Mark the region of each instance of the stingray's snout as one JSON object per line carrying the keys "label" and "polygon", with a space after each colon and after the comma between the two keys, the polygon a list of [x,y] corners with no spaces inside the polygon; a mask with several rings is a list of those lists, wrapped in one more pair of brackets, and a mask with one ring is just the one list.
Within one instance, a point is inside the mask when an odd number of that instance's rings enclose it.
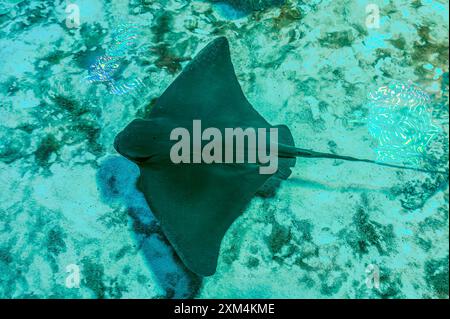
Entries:
{"label": "stingray's snout", "polygon": [[146,132],[146,124],[147,124],[145,120],[133,120],[124,130],[117,134],[114,140],[114,147],[117,152],[128,159],[137,163],[141,163],[144,162],[150,158],[150,153],[148,149],[147,140],[148,136],[148,132]]}
{"label": "stingray's snout", "polygon": [[120,154],[124,156],[120,150],[120,146],[121,136],[122,132],[121,132],[117,134],[114,140],[114,144],[113,145],[115,150]]}
{"label": "stingray's snout", "polygon": [[114,140],[114,149],[121,155],[132,161],[134,160],[133,157],[128,150],[127,143],[128,137],[127,139],[127,135],[124,131],[126,130],[123,130],[117,134]]}

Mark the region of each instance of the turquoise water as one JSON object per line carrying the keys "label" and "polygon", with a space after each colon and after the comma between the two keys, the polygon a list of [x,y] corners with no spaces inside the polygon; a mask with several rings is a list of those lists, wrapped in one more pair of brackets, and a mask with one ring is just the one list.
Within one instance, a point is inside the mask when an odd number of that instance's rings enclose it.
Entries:
{"label": "turquoise water", "polygon": [[[255,197],[229,230],[222,243],[217,270],[213,276],[202,278],[190,272],[179,260],[135,185],[139,172],[137,166],[114,152],[113,139],[133,118],[147,116],[158,97],[202,47],[219,35],[227,36],[237,77],[248,100],[270,123],[287,125],[291,129],[297,146],[327,152],[377,159],[380,142],[370,131],[371,107],[369,94],[396,81],[417,86],[428,98],[425,116],[408,133],[420,147],[419,160],[414,157],[414,164],[427,169],[448,170],[448,1],[317,1],[189,1],[185,0],[141,1],[42,1],[0,0],[0,298],[441,298],[448,298],[449,274],[448,175],[430,174],[327,159],[299,159],[290,179],[284,182],[272,198]],[[431,127],[435,135],[431,140],[417,133]],[[394,151],[398,150],[399,140],[388,135]],[[413,157],[399,156],[392,159],[406,162]],[[379,19],[373,17],[373,3],[379,11]]]}

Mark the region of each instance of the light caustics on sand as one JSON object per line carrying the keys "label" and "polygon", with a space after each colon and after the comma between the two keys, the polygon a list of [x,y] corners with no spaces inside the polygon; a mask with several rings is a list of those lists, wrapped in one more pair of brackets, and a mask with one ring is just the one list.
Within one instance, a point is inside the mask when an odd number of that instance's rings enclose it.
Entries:
{"label": "light caustics on sand", "polygon": [[136,46],[137,32],[135,26],[128,24],[120,24],[113,32],[112,36],[113,40],[113,45],[107,49],[106,53],[98,58],[95,63],[90,66],[89,71],[89,75],[85,78],[90,82],[104,82],[108,84],[111,93],[117,95],[122,95],[134,90],[144,85],[142,81],[138,78],[119,80],[115,78],[117,72],[121,66],[121,62],[128,51]]}
{"label": "light caustics on sand", "polygon": [[371,135],[377,142],[377,146],[375,150],[378,162],[389,163],[401,163],[416,166],[420,166],[421,161],[425,154],[427,147],[432,141],[442,130],[434,124],[430,108],[431,102],[429,95],[411,82],[406,84],[397,82],[394,82],[386,86],[381,87],[374,91],[369,93],[368,98],[369,115],[368,118],[368,128]]}

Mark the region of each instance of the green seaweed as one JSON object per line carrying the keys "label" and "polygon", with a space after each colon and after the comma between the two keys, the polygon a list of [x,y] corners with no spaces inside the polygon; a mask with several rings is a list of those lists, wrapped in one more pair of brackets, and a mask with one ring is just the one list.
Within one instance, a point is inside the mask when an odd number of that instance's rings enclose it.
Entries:
{"label": "green seaweed", "polygon": [[427,283],[431,286],[435,293],[438,298],[445,299],[449,299],[449,256],[441,259],[435,259],[425,262],[425,276]]}
{"label": "green seaweed", "polygon": [[402,38],[401,36],[395,39],[389,39],[388,41],[396,48],[400,50],[405,50],[406,46],[406,41],[403,36]]}
{"label": "green seaweed", "polygon": [[3,247],[1,248],[0,249],[0,261],[8,265],[8,264],[12,263],[13,259],[12,255],[8,248]]}
{"label": "green seaweed", "polygon": [[282,6],[279,15],[273,19],[274,27],[279,30],[284,28],[288,26],[293,23],[298,23],[302,18],[302,16],[301,11],[295,8],[292,8],[288,6]]}
{"label": "green seaweed", "polygon": [[390,269],[384,266],[380,266],[379,273],[380,274],[379,279],[379,289],[373,289],[376,295],[383,299],[387,299],[402,298],[403,294],[401,293],[403,285],[400,276],[396,274]]}
{"label": "green seaweed", "polygon": [[278,223],[274,221],[272,224],[272,229],[270,235],[266,238],[266,243],[272,255],[275,255],[281,252],[282,248],[286,245],[288,245],[292,238],[292,236],[290,228],[283,226]]}
{"label": "green seaweed", "polygon": [[114,259],[117,261],[121,259],[131,250],[131,246],[127,245],[123,247],[114,255]]}
{"label": "green seaweed", "polygon": [[448,42],[435,42],[430,35],[431,30],[430,26],[423,25],[418,27],[417,31],[419,36],[422,40],[414,42],[411,57],[414,62],[416,66],[415,73],[420,76],[424,71],[422,65],[431,61],[436,65],[448,65],[448,57],[449,47]]}
{"label": "green seaweed", "polygon": [[110,280],[109,284],[106,289],[108,298],[117,299],[119,299],[123,297],[123,293],[128,291],[128,289],[126,285],[120,283],[118,279],[116,278],[115,278]]}
{"label": "green seaweed", "polygon": [[364,194],[362,197],[362,205],[358,207],[353,217],[354,226],[354,230],[344,231],[345,235],[343,235],[347,242],[356,254],[360,256],[367,254],[372,246],[376,248],[380,255],[388,255],[395,249],[394,240],[395,237],[392,223],[386,226],[369,219],[369,215],[367,210],[368,206],[368,199]]}
{"label": "green seaweed", "polygon": [[52,100],[56,106],[62,110],[67,112],[74,116],[79,116],[88,112],[88,108],[85,105],[81,104],[74,98],[58,94],[52,97]]}
{"label": "green seaweed", "polygon": [[304,219],[305,220],[294,220],[293,225],[294,223],[296,233],[298,234],[297,237],[301,242],[305,241],[310,242],[312,241],[312,235],[313,227],[312,223],[308,220]]}
{"label": "green seaweed", "polygon": [[229,236],[232,238],[230,243],[223,252],[222,257],[223,262],[229,265],[231,264],[239,258],[241,245],[240,247],[240,244],[241,240],[236,236]]}
{"label": "green seaweed", "polygon": [[57,227],[56,227],[52,229],[47,233],[46,244],[48,252],[54,255],[58,255],[62,252],[66,252],[66,245],[64,239],[66,237],[64,232],[63,232],[61,228]]}
{"label": "green seaweed", "polygon": [[352,30],[344,30],[346,31],[341,31],[329,32],[322,38],[320,40],[320,44],[325,47],[336,49],[344,47],[348,47],[351,46],[354,40],[354,36],[352,32]]}
{"label": "green seaweed", "polygon": [[98,222],[99,220],[103,225],[109,229],[111,229],[117,227],[125,227],[128,223],[128,216],[127,211],[121,208],[119,208],[111,211],[106,214],[105,214],[98,218]]}
{"label": "green seaweed", "polygon": [[83,271],[82,269],[83,280],[83,284],[94,292],[96,298],[102,299],[106,297],[106,291],[107,289],[104,283],[104,270],[103,265],[94,263],[87,257],[82,258]]}
{"label": "green seaweed", "polygon": [[182,67],[181,62],[190,60],[190,57],[180,57],[173,54],[166,43],[161,44],[151,49],[158,56],[154,64],[159,68],[167,70],[169,73],[173,75],[181,71]]}
{"label": "green seaweed", "polygon": [[34,154],[36,162],[41,166],[46,166],[50,157],[53,153],[57,152],[60,146],[58,141],[53,135],[49,134],[48,134],[41,140]]}
{"label": "green seaweed", "polygon": [[164,41],[164,38],[166,34],[170,32],[171,28],[172,19],[171,15],[166,12],[164,12],[164,13],[157,17],[155,25],[152,27],[152,31],[154,35],[154,43],[160,43]]}
{"label": "green seaweed", "polygon": [[248,268],[254,268],[258,267],[260,263],[258,258],[252,256],[250,257],[249,257],[246,264]]}
{"label": "green seaweed", "polygon": [[333,272],[328,272],[319,274],[319,278],[321,281],[320,292],[325,295],[330,296],[334,295],[339,292],[343,284],[346,280],[348,276],[346,273],[342,272],[332,271]]}
{"label": "green seaweed", "polygon": [[84,120],[76,123],[71,127],[71,131],[77,132],[79,139],[86,141],[89,148],[92,153],[97,154],[101,153],[103,150],[103,146],[97,141],[100,136],[101,132],[101,128],[98,122],[89,120]]}
{"label": "green seaweed", "polygon": [[66,251],[67,249],[64,239],[66,236],[62,229],[59,227],[55,227],[47,233],[45,244],[47,248],[48,255],[47,256],[51,268],[54,274],[55,273],[59,272],[59,266],[57,260],[57,256],[61,253]]}

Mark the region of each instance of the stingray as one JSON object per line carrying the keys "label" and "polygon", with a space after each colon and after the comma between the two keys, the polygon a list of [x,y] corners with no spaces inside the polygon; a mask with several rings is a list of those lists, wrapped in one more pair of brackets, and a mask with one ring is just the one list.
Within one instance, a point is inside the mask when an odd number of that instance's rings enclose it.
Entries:
{"label": "stingray", "polygon": [[[215,273],[221,242],[228,228],[243,212],[250,200],[259,192],[267,194],[277,188],[281,181],[289,177],[296,162],[296,157],[325,158],[367,162],[387,166],[412,169],[414,168],[375,162],[371,160],[318,152],[295,147],[294,139],[288,127],[284,125],[272,125],[255,110],[246,98],[236,77],[230,55],[229,45],[226,37],[219,37],[208,44],[184,69],[159,98],[146,119],[135,119],[121,132],[115,137],[114,146],[117,152],[136,163],[141,171],[137,186],[144,195],[151,210],[160,223],[162,230],[178,255],[187,267],[199,276],[209,276]],[[260,163],[251,163],[247,161],[243,163],[174,163],[169,156],[170,150],[175,142],[168,137],[174,128],[181,127],[188,129],[192,133],[194,120],[200,120],[203,127],[214,127],[222,130],[226,128],[278,128],[278,168],[272,174],[261,174],[259,170]]]}

